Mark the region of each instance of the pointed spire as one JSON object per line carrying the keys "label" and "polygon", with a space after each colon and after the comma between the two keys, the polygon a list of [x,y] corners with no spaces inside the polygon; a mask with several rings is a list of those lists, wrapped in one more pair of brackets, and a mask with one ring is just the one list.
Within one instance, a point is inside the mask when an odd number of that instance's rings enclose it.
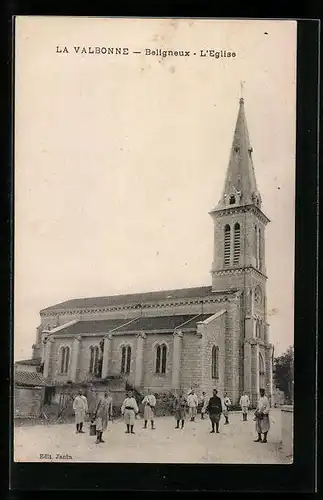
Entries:
{"label": "pointed spire", "polygon": [[252,157],[253,150],[250,143],[244,107],[244,99],[242,96],[242,82],[241,85],[241,96],[239,100],[239,108],[232,144],[229,163],[221,199],[219,203],[218,208],[229,205],[241,205],[256,204],[260,209],[261,203],[261,198],[257,186]]}

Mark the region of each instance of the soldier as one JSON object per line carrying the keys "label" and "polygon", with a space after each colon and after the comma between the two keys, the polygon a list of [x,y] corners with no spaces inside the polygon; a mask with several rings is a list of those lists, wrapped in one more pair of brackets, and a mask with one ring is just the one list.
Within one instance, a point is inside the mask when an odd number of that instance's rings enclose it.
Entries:
{"label": "soldier", "polygon": [[211,433],[215,432],[214,428],[216,424],[216,433],[219,433],[219,423],[222,411],[222,404],[221,399],[217,396],[218,392],[215,388],[213,391],[213,395],[209,400],[206,410],[209,414],[210,420],[211,420],[212,428]]}
{"label": "soldier", "polygon": [[135,434],[134,429],[135,416],[137,415],[139,411],[137,403],[134,397],[133,398],[133,393],[131,390],[127,391],[127,396],[124,401],[121,408],[121,412],[124,417],[124,420],[127,428],[126,433],[128,433]]}
{"label": "soldier", "polygon": [[176,426],[175,429],[179,428],[180,421],[181,423],[181,427],[183,430],[185,421],[187,405],[187,401],[184,395],[182,390],[180,390],[178,394],[175,397],[173,407],[175,411]]}
{"label": "soldier", "polygon": [[83,424],[85,419],[85,415],[88,410],[88,405],[86,397],[83,395],[82,390],[79,390],[78,393],[73,402],[73,409],[75,413],[76,433],[84,433],[83,428]]}
{"label": "soldier", "polygon": [[146,430],[148,421],[149,419],[151,423],[151,429],[153,430],[155,429],[154,424],[154,419],[156,403],[156,399],[153,393],[148,388],[147,393],[142,402],[144,405],[144,427]]}
{"label": "soldier", "polygon": [[[256,432],[258,433],[258,437],[255,442],[267,443],[267,436],[270,426],[269,414],[270,410],[270,406],[268,398],[265,395],[265,390],[260,388],[260,396],[255,414],[255,418],[254,419],[256,423]],[[261,440],[261,434],[265,435]]]}
{"label": "soldier", "polygon": [[223,405],[223,414],[225,418],[225,423],[223,424],[228,425],[229,423],[229,413],[231,405],[231,401],[227,394],[227,393],[224,394]]}
{"label": "soldier", "polygon": [[191,390],[191,391],[187,398],[188,408],[189,406],[189,411],[190,421],[195,421],[195,419],[197,412],[198,400],[197,395],[196,395],[194,390]]}
{"label": "soldier", "polygon": [[99,400],[98,407],[96,413],[96,423],[97,441],[96,439],[95,444],[104,443],[102,437],[103,433],[107,428],[109,419],[112,415],[112,397],[110,396],[108,391],[104,392],[104,397]]}
{"label": "soldier", "polygon": [[243,421],[247,421],[248,411],[250,405],[250,401],[249,397],[246,393],[245,391],[244,391],[240,399],[240,401],[239,403],[242,411]]}
{"label": "soldier", "polygon": [[201,414],[201,419],[204,419],[205,411],[206,413],[207,401],[206,394],[203,390],[200,402]]}

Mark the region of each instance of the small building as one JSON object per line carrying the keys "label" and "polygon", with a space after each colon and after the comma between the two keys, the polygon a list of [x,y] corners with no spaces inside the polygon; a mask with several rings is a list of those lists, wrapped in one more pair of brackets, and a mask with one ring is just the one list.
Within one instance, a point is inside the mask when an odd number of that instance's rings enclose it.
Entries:
{"label": "small building", "polygon": [[20,360],[16,362],[15,363],[15,369],[16,371],[34,373],[40,372],[41,366],[41,359],[39,358],[34,358],[32,359]]}

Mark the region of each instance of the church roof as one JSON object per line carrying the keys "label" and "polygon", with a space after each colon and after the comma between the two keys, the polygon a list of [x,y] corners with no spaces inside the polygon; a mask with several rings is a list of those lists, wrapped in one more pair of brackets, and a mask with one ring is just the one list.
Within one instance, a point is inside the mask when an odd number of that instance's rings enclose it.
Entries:
{"label": "church roof", "polygon": [[36,372],[17,371],[14,375],[14,383],[19,386],[43,386],[47,385],[45,380],[41,374]]}
{"label": "church roof", "polygon": [[35,359],[20,360],[15,362],[15,364],[18,364],[34,366],[39,366],[41,363],[41,359],[39,358],[33,358]]}
{"label": "church roof", "polygon": [[60,334],[64,333],[76,335],[80,334],[93,333],[104,334],[113,331],[113,334],[121,334],[146,331],[158,331],[173,332],[176,328],[187,329],[196,329],[196,324],[212,316],[212,314],[203,314],[197,315],[191,314],[193,315],[180,315],[136,318],[132,321],[123,319],[94,320],[86,321],[79,321],[69,326],[64,329],[60,330]]}
{"label": "church roof", "polygon": [[211,295],[218,295],[233,294],[232,290],[212,292],[212,286],[201,286],[203,287],[186,288],[182,289],[155,291],[151,292],[117,295],[99,297],[85,298],[78,298],[65,301],[41,310],[40,313],[58,310],[96,308],[130,305],[138,305],[138,309],[143,303],[163,301],[173,299],[180,299],[201,298]]}
{"label": "church roof", "polygon": [[239,102],[239,108],[231,149],[229,163],[227,170],[222,196],[218,208],[227,204],[225,198],[238,193],[239,205],[255,204],[255,196],[258,197],[258,205],[260,209],[260,195],[258,191],[252,156],[252,148],[250,142],[245,112],[244,105],[244,100],[242,97]]}

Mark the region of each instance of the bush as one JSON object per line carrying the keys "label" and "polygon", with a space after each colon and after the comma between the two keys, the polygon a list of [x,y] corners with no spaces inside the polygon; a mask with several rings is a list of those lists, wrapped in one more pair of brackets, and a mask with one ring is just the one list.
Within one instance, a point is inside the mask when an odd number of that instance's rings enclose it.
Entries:
{"label": "bush", "polygon": [[171,415],[173,412],[174,395],[170,392],[165,392],[167,393],[159,393],[155,394],[156,400],[156,416],[162,416]]}

